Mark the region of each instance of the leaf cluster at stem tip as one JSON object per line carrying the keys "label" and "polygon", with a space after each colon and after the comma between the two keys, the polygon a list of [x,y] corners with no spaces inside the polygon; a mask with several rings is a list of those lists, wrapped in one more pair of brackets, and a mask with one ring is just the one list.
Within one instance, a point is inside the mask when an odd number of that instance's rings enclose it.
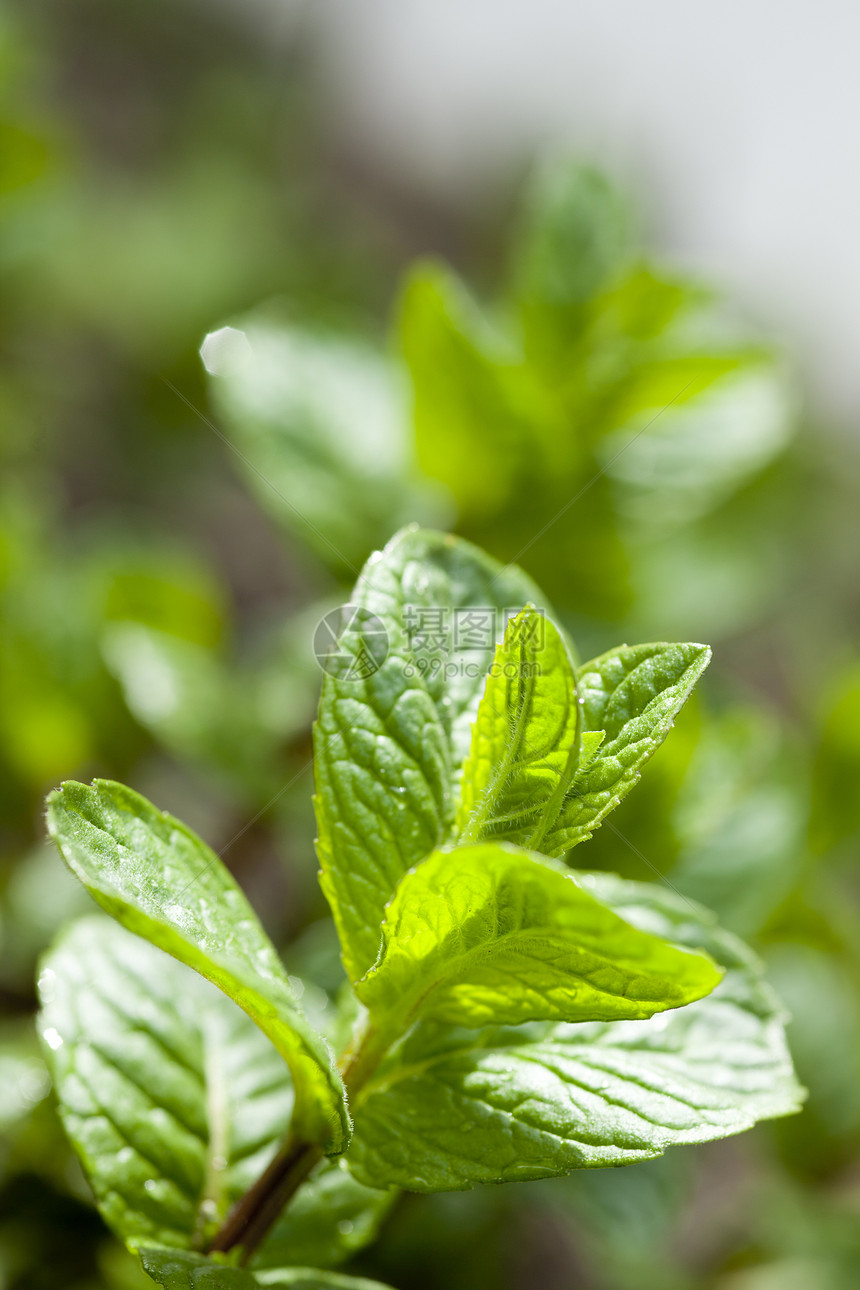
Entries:
{"label": "leaf cluster at stem tip", "polygon": [[[801,1098],[785,1043],[782,1014],[752,954],[703,910],[662,887],[571,871],[564,862],[631,790],[709,661],[707,646],[665,643],[618,647],[576,669],[566,637],[526,575],[447,535],[409,528],[369,561],[359,580],[340,653],[376,664],[326,674],[314,735],[320,877],[339,934],[348,984],[330,1033],[353,1032],[340,1056],[301,1010],[300,992],[222,860],[186,827],[120,783],[64,784],[48,800],[48,828],[67,864],[111,919],[89,918],[64,934],[41,966],[41,1027],[65,1124],[106,1219],[161,1286],[249,1289],[256,1285],[367,1287],[371,1284],[326,1270],[371,1238],[398,1188],[429,1192],[628,1163],[658,1155],[669,1145],[720,1137],[798,1108]],[[418,643],[407,623],[422,610],[454,615],[477,608],[498,618],[499,630],[464,659],[446,641]],[[383,622],[389,643],[384,657],[363,638],[367,622]]]}

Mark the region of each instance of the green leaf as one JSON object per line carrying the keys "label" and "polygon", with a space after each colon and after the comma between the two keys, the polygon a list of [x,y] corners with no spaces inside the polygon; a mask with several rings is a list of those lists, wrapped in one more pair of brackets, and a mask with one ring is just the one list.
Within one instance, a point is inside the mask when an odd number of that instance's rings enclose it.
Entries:
{"label": "green leaf", "polygon": [[579,694],[583,703],[584,743],[591,759],[581,766],[553,826],[547,832],[540,848],[551,856],[559,857],[587,838],[639,780],[642,767],[663,742],[677,715],[710,660],[711,652],[706,645],[658,643],[631,647],[623,645],[582,666],[579,672]]}
{"label": "green leaf", "polygon": [[[406,387],[400,368],[380,350],[351,335],[321,328],[312,331],[259,315],[251,316],[237,327],[224,327],[206,337],[200,352],[210,376],[210,390],[218,416],[239,451],[237,463],[252,491],[277,523],[291,529],[328,564],[343,572],[385,539],[394,527],[418,515],[431,522],[438,507],[413,465]],[[361,421],[361,435],[356,434],[356,417]]]}
{"label": "green leaf", "polygon": [[[348,973],[356,981],[376,960],[384,909],[404,872],[447,839],[454,825],[455,772],[468,753],[471,727],[502,623],[502,610],[539,602],[538,590],[517,568],[504,568],[462,539],[412,528],[403,531],[369,561],[353,593],[352,603],[360,612],[340,638],[342,665],[325,676],[315,732],[316,802],[322,886],[334,913]],[[458,648],[453,612],[478,608],[496,619],[475,648]],[[377,629],[368,615],[377,616],[387,633],[387,650]],[[442,629],[422,630],[429,617]]]}
{"label": "green leaf", "polygon": [[348,1159],[359,1179],[374,1186],[395,1185],[423,1192],[464,1189],[481,1182],[517,1181],[559,1175],[580,1168],[621,1165],[659,1155],[670,1145],[707,1141],[743,1131],[761,1119],[789,1114],[799,1109],[804,1094],[794,1076],[784,1036],[784,1016],[755,956],[735,936],[719,930],[709,913],[654,885],[625,882],[610,875],[587,875],[581,880],[587,890],[639,928],[686,946],[701,946],[727,966],[726,976],[711,996],[649,1020],[535,1026],[477,1032],[420,1024],[354,1101],[356,1128]]}
{"label": "green leaf", "polygon": [[534,450],[535,434],[532,422],[548,401],[523,363],[520,345],[484,311],[460,280],[443,264],[424,262],[411,267],[402,291],[399,323],[401,346],[413,382],[415,435],[419,464],[426,475],[442,483],[454,496],[461,519],[483,521],[507,506],[519,480],[523,479]]}
{"label": "green leaf", "polygon": [[[626,203],[601,173],[591,168],[551,160],[536,170],[525,198],[523,224],[516,251],[513,277],[518,296],[525,300],[572,311],[581,306],[606,285],[631,256],[631,222]],[[564,317],[570,325],[570,313]]]}
{"label": "green leaf", "polygon": [[298,1006],[283,965],[248,902],[220,859],[192,831],[130,789],[109,781],[95,780],[90,787],[70,781],[48,797],[48,828],[67,864],[101,906],[122,924],[196,970],[237,1002],[267,1035],[289,1066],[295,1090],[294,1131],[334,1153],[344,1149],[350,1129],[343,1087],[325,1041],[311,1028]]}
{"label": "green leaf", "polygon": [[732,709],[709,715],[691,758],[669,819],[661,822],[676,835],[680,851],[671,875],[674,888],[712,908],[722,925],[744,937],[758,934],[795,888],[808,854],[808,784],[805,765],[797,758],[790,732],[767,709]]}
{"label": "green leaf", "polygon": [[[635,526],[634,532],[650,536],[672,533],[699,520],[720,505],[785,449],[797,422],[796,395],[781,366],[765,351],[739,341],[731,351],[721,353],[717,343],[711,353],[678,353],[646,365],[629,384],[617,408],[615,420],[604,439],[603,454],[621,513]],[[647,434],[638,434],[643,424],[651,423]]]}
{"label": "green leaf", "polygon": [[404,877],[386,913],[379,961],[355,988],[381,1032],[401,1034],[419,1017],[461,1026],[514,1025],[533,1020],[585,1021],[651,1017],[655,1012],[680,1007],[712,991],[722,973],[707,956],[683,950],[633,928],[581,888],[571,874],[506,844],[491,843],[435,853]]}
{"label": "green leaf", "polygon": [[461,842],[476,842],[484,838],[506,840],[540,851],[543,837],[554,822],[575,774],[580,750],[580,726],[575,673],[562,638],[552,622],[529,607],[510,622],[492,663],[473,729],[471,748],[464,767],[456,828]]}
{"label": "green leaf", "polygon": [[98,914],[76,921],[44,958],[39,983],[42,1008],[38,1025],[52,1072],[63,1123],[88,1176],[104,1219],[132,1247],[144,1241],[187,1246],[213,1232],[229,1206],[264,1168],[288,1125],[293,1094],[283,1062],[261,1031],[225,995],[161,951]]}
{"label": "green leaf", "polygon": [[306,729],[316,706],[317,663],[307,646],[321,615],[332,606],[327,602],[323,608],[317,605],[270,628],[248,658],[236,658],[136,622],[109,623],[102,636],[102,653],[108,668],[122,687],[126,705],[139,723],[180,762],[202,764],[210,773],[213,769],[250,815],[283,786],[282,747]]}
{"label": "green leaf", "polygon": [[856,789],[860,772],[860,664],[855,661],[829,681],[824,698],[824,709],[819,718],[812,773],[812,816],[810,830],[813,849],[819,854],[841,845],[851,854],[860,835],[860,801]]}
{"label": "green leaf", "polygon": [[[130,1246],[157,1242],[186,1248],[213,1234],[231,1207],[262,1173],[286,1132],[293,1101],[291,1084],[278,1053],[249,1018],[218,990],[162,952],[102,916],[79,919],[45,958],[38,983],[43,1006],[39,1022],[65,1128],[80,1156],[105,1219]],[[324,1161],[306,1182],[253,1258],[255,1267],[338,1264],[370,1241],[396,1194],[363,1187],[336,1161]]]}
{"label": "green leaf", "polygon": [[152,1279],[166,1290],[258,1290],[259,1286],[288,1287],[292,1290],[388,1290],[382,1283],[312,1268],[287,1268],[258,1273],[222,1264],[188,1252],[150,1248],[140,1250],[140,1257],[143,1268]]}
{"label": "green leaf", "polygon": [[[418,458],[425,473],[449,489],[456,503],[461,532],[493,550],[500,558],[516,561],[526,552],[530,561],[539,560],[542,582],[582,612],[590,610],[604,616],[625,597],[626,559],[618,537],[603,462],[596,460],[590,429],[594,414],[588,399],[569,397],[570,386],[580,389],[580,355],[571,352],[570,330],[551,337],[551,348],[563,351],[562,370],[545,371],[544,357],[527,354],[519,330],[511,326],[511,315],[485,313],[451,272],[434,265],[414,269],[405,287],[401,315],[401,338],[414,389],[414,416]],[[537,541],[551,515],[556,515],[551,541]],[[613,370],[615,363],[595,362],[587,355],[587,370]]]}

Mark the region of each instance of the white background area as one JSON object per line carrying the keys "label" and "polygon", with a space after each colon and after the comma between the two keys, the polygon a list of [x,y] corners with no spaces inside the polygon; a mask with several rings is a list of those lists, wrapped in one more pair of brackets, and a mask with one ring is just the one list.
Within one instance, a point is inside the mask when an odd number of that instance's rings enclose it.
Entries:
{"label": "white background area", "polygon": [[[292,11],[309,36],[336,132],[369,163],[447,202],[462,200],[540,146],[560,144],[574,154],[599,161],[639,196],[654,240],[668,256],[721,285],[768,331],[785,342],[800,361],[819,408],[851,428],[860,423],[860,176],[860,6],[847,0],[723,0],[706,4],[693,0],[313,0]],[[256,0],[272,14],[278,0]]]}

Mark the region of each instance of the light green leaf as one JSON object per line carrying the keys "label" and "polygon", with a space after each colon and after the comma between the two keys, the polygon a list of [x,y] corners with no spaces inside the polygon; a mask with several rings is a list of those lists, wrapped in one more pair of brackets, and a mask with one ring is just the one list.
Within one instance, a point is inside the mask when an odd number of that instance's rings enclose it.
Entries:
{"label": "light green leaf", "polygon": [[623,645],[582,666],[579,672],[579,693],[582,701],[585,731],[601,737],[600,745],[583,735],[591,760],[580,768],[554,824],[547,832],[540,847],[550,856],[561,856],[588,837],[608,813],[616,807],[638,780],[643,766],[663,742],[677,715],[710,660],[711,652],[706,645],[657,643],[631,647]]}
{"label": "light green leaf", "polygon": [[580,887],[572,875],[508,844],[490,843],[433,854],[403,879],[386,913],[380,959],[356,987],[378,1030],[401,1034],[420,1017],[463,1026],[514,1025],[533,1020],[583,1021],[650,1017],[656,1012],[679,1007],[712,991],[722,973],[707,956],[681,949],[634,929]]}
{"label": "light green leaf", "polygon": [[140,1250],[141,1263],[148,1275],[165,1290],[257,1290],[261,1286],[269,1286],[277,1290],[288,1287],[292,1290],[388,1290],[382,1283],[312,1268],[288,1268],[256,1273],[244,1269],[228,1266],[188,1252],[150,1248]]}
{"label": "light green leaf", "polygon": [[[506,609],[540,601],[536,587],[516,568],[505,569],[462,539],[412,528],[403,531],[367,563],[351,599],[360,612],[340,637],[341,665],[325,676],[315,734],[316,803],[322,883],[336,920],[348,974],[357,980],[377,958],[383,911],[403,873],[447,839],[454,824],[455,772],[467,755],[472,723]],[[474,649],[458,647],[457,634],[465,620],[454,621],[454,611],[478,609],[491,619]],[[368,615],[375,615],[388,634],[385,641]]]}
{"label": "light green leaf", "polygon": [[219,858],[189,829],[130,789],[110,781],[96,780],[90,787],[70,781],[48,797],[48,829],[68,865],[100,905],[125,926],[198,971],[238,1003],[269,1038],[289,1066],[295,1090],[294,1131],[334,1153],[344,1149],[350,1131],[343,1087],[325,1041],[311,1028],[298,1006],[284,967],[243,894]]}
{"label": "light green leaf", "polygon": [[530,607],[510,622],[492,663],[473,729],[471,748],[463,772],[456,829],[461,842],[477,842],[484,838],[505,840],[540,851],[543,837],[554,822],[575,773],[580,749],[576,676],[565,645],[553,623]]}
{"label": "light green leaf", "polygon": [[76,921],[44,959],[38,983],[42,1005],[38,1024],[52,1072],[63,1124],[81,1159],[104,1218],[121,1238],[133,1246],[145,1241],[185,1246],[212,1234],[229,1207],[264,1168],[288,1126],[293,1098],[288,1074],[278,1054],[260,1030],[226,996],[166,954],[98,914]]}
{"label": "light green leaf", "polygon": [[744,1131],[758,1121],[798,1110],[804,1095],[795,1078],[785,1040],[783,1010],[764,981],[760,962],[736,937],[718,929],[709,913],[654,885],[625,882],[609,874],[582,876],[587,890],[639,928],[686,946],[701,946],[727,966],[726,977],[709,997],[647,1020],[537,1026],[477,1032],[421,1024],[391,1057],[355,1101],[356,1130],[348,1159],[358,1178],[374,1186],[396,1185],[422,1192],[465,1189],[478,1183],[537,1179],[584,1168],[621,1165],[659,1155],[670,1145],[706,1141]]}

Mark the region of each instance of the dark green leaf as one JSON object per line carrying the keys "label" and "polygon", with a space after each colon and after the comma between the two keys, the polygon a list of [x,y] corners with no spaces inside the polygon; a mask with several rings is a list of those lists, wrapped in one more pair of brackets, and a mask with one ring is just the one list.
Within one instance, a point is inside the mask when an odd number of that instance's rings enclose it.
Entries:
{"label": "dark green leaf", "polygon": [[257,1273],[225,1265],[188,1252],[150,1248],[140,1250],[141,1263],[148,1275],[165,1290],[257,1290],[261,1286],[269,1286],[276,1290],[282,1287],[292,1290],[389,1290],[377,1282],[311,1268],[286,1268]]}

